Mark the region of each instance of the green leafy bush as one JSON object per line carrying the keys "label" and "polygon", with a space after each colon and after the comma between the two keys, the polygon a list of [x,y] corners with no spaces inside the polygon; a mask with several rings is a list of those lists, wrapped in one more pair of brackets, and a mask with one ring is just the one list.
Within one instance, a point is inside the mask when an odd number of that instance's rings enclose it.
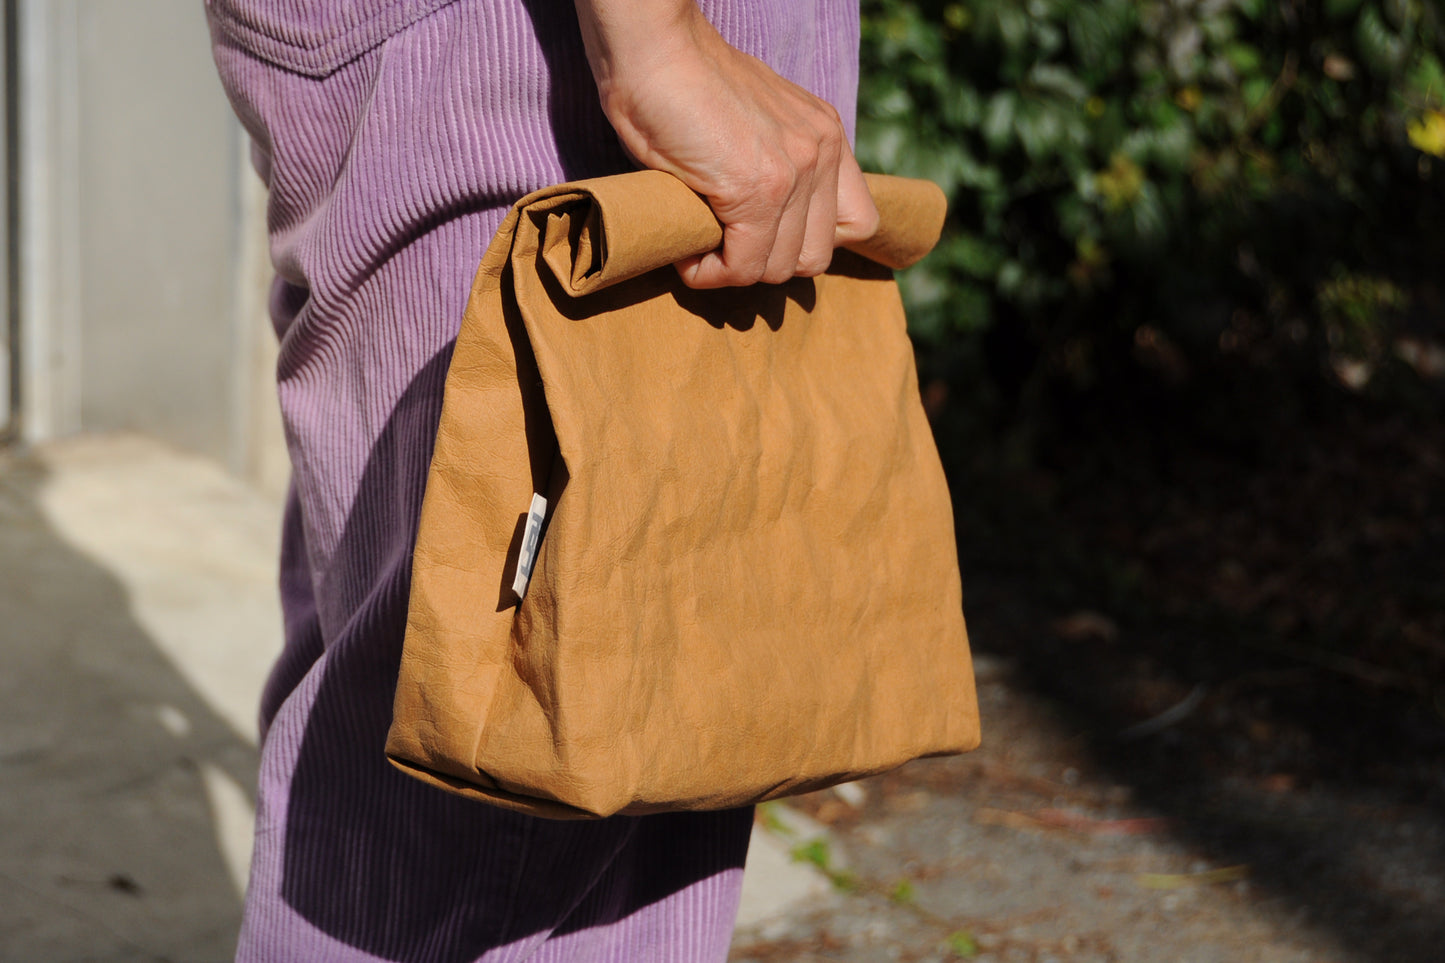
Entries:
{"label": "green leafy bush", "polygon": [[1168,382],[1183,381],[1225,358],[1272,366],[1300,360],[1317,375],[1353,362],[1369,371],[1391,363],[1393,335],[1445,259],[1439,232],[1445,150],[1445,77],[1441,15],[1428,0],[865,0],[858,153],[865,167],[932,179],[944,187],[952,206],[944,238],[933,256],[901,278],[917,338],[965,375],[1008,391],[1043,381],[1085,388],[1150,368]]}

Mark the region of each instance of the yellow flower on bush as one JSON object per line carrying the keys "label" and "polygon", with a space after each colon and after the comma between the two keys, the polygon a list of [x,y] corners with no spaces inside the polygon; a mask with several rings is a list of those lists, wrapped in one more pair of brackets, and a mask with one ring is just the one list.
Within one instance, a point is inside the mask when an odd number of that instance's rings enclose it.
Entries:
{"label": "yellow flower on bush", "polygon": [[1407,131],[1411,144],[1423,152],[1439,157],[1445,158],[1445,113],[1438,110],[1430,110],[1418,119],[1409,124]]}
{"label": "yellow flower on bush", "polygon": [[1111,211],[1119,211],[1131,206],[1143,190],[1145,179],[1144,171],[1129,157],[1121,152],[1114,154],[1108,168],[1093,175],[1093,186],[1102,197]]}
{"label": "yellow flower on bush", "polygon": [[1184,110],[1192,113],[1198,109],[1203,102],[1203,94],[1199,87],[1191,85],[1180,89],[1175,96],[1175,103]]}

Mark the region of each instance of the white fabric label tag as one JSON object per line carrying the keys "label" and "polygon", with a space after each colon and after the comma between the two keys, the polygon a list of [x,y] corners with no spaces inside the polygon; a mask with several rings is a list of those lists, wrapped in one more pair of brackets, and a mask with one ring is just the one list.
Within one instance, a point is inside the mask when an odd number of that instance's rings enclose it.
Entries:
{"label": "white fabric label tag", "polygon": [[524,597],[535,565],[543,523],[547,506],[547,500],[539,494],[534,494],[530,506],[518,559],[516,574],[512,587],[519,600]]}

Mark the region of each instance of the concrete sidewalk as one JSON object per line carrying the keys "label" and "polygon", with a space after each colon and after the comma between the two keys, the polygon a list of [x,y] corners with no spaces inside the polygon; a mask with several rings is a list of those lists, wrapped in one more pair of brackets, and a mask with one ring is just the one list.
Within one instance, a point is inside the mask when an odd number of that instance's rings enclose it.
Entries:
{"label": "concrete sidewalk", "polygon": [[[135,436],[77,439],[24,454],[0,454],[0,959],[34,961],[225,960],[232,954],[250,848],[256,763],[254,712],[258,694],[282,638],[274,582],[281,505],[208,462]],[[788,857],[790,842],[762,831],[755,833],[740,928],[751,933],[834,898],[822,875]]]}

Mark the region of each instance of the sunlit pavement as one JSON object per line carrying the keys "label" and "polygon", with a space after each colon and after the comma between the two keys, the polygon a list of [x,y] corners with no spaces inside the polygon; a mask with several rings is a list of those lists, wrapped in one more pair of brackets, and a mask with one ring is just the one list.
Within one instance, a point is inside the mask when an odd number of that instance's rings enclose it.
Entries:
{"label": "sunlit pavement", "polygon": [[[232,954],[250,848],[256,760],[254,709],[267,670],[282,641],[274,571],[282,504],[276,497],[257,492],[211,462],[133,435],[78,439],[0,458],[0,960],[223,960]],[[739,926],[753,932],[804,904],[812,907],[832,897],[819,872],[791,859],[786,838],[758,831]]]}

